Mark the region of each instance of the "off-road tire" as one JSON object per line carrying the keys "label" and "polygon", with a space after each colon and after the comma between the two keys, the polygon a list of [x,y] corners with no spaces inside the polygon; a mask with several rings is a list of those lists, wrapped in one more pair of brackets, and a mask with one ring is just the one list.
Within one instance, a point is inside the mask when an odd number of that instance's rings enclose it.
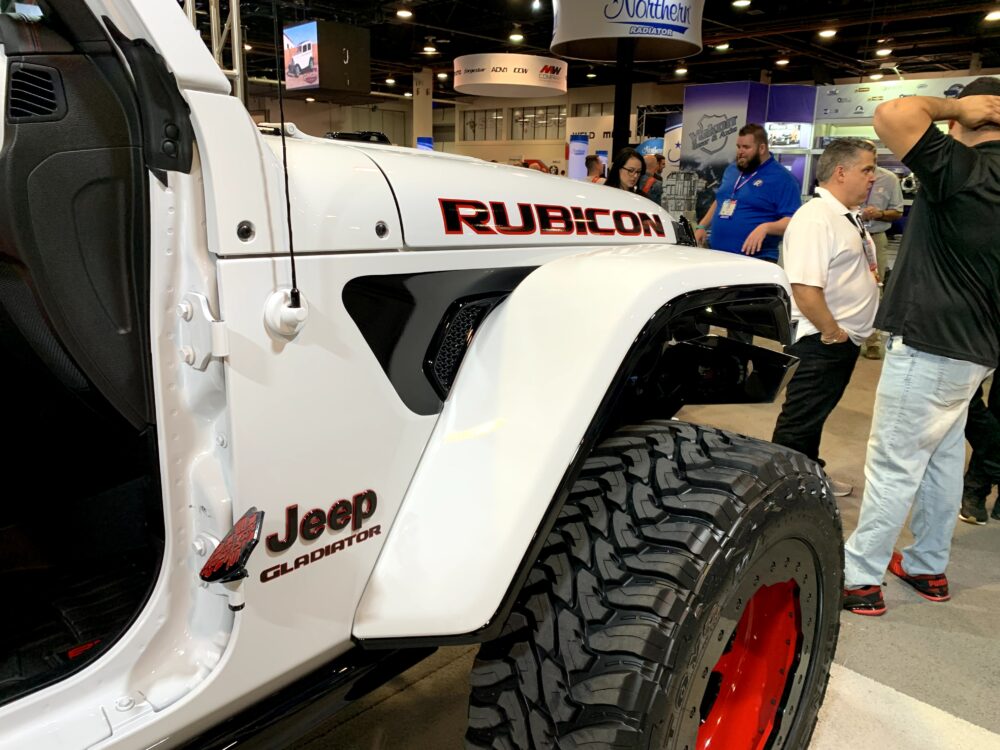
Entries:
{"label": "off-road tire", "polygon": [[[596,448],[588,458],[498,639],[481,646],[471,677],[467,748],[660,748],[695,750],[706,724],[719,725],[712,746],[730,750],[799,750],[807,747],[826,688],[838,636],[843,563],[842,531],[839,514],[822,471],[804,456],[765,442],[671,420],[624,428]],[[782,639],[762,660],[771,688],[752,712],[722,703],[718,681],[736,673],[731,659],[753,656],[743,645],[747,629],[763,622],[761,636]],[[744,698],[763,692],[743,684]]]}

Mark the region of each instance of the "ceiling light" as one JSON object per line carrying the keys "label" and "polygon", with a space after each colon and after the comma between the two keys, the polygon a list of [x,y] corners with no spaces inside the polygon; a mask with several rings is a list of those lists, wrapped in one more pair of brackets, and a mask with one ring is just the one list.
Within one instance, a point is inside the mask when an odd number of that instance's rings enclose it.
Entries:
{"label": "ceiling light", "polygon": [[431,43],[427,43],[423,48],[423,53],[428,54],[436,54],[437,50],[435,46]]}
{"label": "ceiling light", "polygon": [[688,73],[688,69],[682,65],[675,68],[674,74],[678,76],[686,75]]}
{"label": "ceiling light", "polygon": [[984,20],[988,22],[991,22],[1000,20],[1000,10],[992,11],[987,14]]}
{"label": "ceiling light", "polygon": [[876,50],[876,55],[880,57],[886,57],[892,54],[893,50],[889,48],[881,48]]}
{"label": "ceiling light", "polygon": [[541,1],[539,0],[533,0],[531,7],[532,11],[536,12],[541,10],[542,6]]}
{"label": "ceiling light", "polygon": [[437,78],[440,80],[445,80],[448,78],[448,74],[444,72],[441,72],[437,74]]}
{"label": "ceiling light", "polygon": [[586,74],[587,79],[592,79],[597,77],[597,75],[595,72],[591,71]]}
{"label": "ceiling light", "polygon": [[244,50],[247,51],[251,51],[253,48],[252,44],[246,43],[244,45]]}
{"label": "ceiling light", "polygon": [[837,32],[835,29],[825,29],[818,32],[819,36],[823,38],[831,38],[835,36]]}
{"label": "ceiling light", "polygon": [[733,0],[732,6],[738,8],[745,8],[751,6],[751,0]]}
{"label": "ceiling light", "polygon": [[316,101],[317,100],[313,97],[306,97],[305,100],[307,103],[311,103]]}
{"label": "ceiling light", "polygon": [[411,97],[413,96],[412,92],[405,92],[404,95],[404,97]]}
{"label": "ceiling light", "polygon": [[880,80],[884,77],[882,73],[876,73],[869,75],[870,79],[875,81]]}
{"label": "ceiling light", "polygon": [[412,17],[413,15],[412,11],[404,8],[396,10],[396,17],[401,18],[407,19]]}
{"label": "ceiling light", "polygon": [[785,58],[780,58],[775,61],[775,65],[780,66],[786,66],[790,63],[789,59]]}
{"label": "ceiling light", "polygon": [[520,27],[515,26],[513,31],[509,34],[509,39],[511,42],[518,43],[523,41],[525,37],[521,31]]}
{"label": "ceiling light", "polygon": [[730,47],[729,43],[724,43],[716,45],[715,45],[714,49],[718,51],[725,51],[729,49]]}
{"label": "ceiling light", "polygon": [[385,79],[385,83],[390,86],[395,85],[396,81],[393,77],[387,77],[389,78]]}

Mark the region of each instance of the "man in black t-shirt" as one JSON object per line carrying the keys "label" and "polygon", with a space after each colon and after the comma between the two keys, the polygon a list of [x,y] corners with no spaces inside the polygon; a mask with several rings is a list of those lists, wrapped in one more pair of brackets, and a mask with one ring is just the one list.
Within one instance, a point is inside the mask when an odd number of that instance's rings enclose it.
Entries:
{"label": "man in black t-shirt", "polygon": [[[880,584],[886,569],[931,602],[950,599],[945,571],[962,492],[965,422],[971,397],[1000,357],[1000,79],[984,76],[966,86],[958,100],[910,96],[883,103],[876,111],[874,126],[881,139],[919,178],[920,190],[912,209],[899,254],[875,326],[890,333],[876,399],[865,467],[866,484],[858,526],[846,544],[844,608],[859,615],[880,615],[886,611]],[[892,549],[912,505],[911,527],[915,541],[900,554]],[[949,121],[948,136],[936,128],[934,121]]]}

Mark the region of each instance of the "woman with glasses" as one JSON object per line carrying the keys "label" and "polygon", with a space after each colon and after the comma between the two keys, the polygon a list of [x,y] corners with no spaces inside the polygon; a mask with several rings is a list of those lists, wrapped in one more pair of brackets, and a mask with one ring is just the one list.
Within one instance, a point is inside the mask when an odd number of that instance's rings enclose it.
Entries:
{"label": "woman with glasses", "polygon": [[643,159],[634,148],[624,148],[617,155],[610,166],[605,184],[612,187],[616,187],[631,192],[636,192],[636,187],[645,172],[645,164]]}

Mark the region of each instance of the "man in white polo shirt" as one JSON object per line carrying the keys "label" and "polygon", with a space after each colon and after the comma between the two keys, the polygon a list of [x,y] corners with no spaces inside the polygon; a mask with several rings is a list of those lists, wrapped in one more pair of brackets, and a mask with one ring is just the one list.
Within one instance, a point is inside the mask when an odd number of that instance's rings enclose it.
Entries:
{"label": "man in white polo shirt", "polygon": [[[786,350],[801,361],[787,388],[784,404],[771,441],[795,449],[820,463],[819,450],[824,422],[841,398],[851,378],[862,343],[871,335],[878,305],[877,264],[874,244],[857,213],[875,179],[875,147],[871,142],[855,138],[844,138],[833,141],[818,159],[816,196],[795,212],[784,234],[783,261],[793,292],[793,318],[797,320],[797,340]],[[834,495],[849,495],[853,487],[833,480]]]}

